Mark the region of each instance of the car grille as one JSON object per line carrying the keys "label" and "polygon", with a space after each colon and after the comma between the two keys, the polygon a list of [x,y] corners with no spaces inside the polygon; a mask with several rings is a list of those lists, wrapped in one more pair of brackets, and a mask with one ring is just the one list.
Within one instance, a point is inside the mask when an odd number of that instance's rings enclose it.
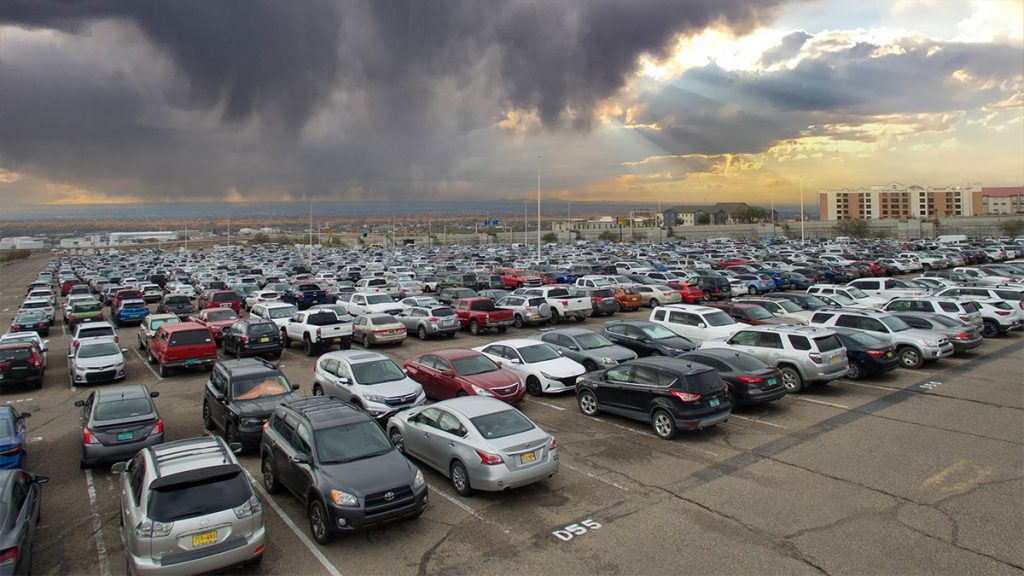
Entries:
{"label": "car grille", "polygon": [[116,370],[105,370],[103,371],[87,373],[85,377],[85,381],[88,382],[100,381],[109,380],[114,378],[116,374]]}
{"label": "car grille", "polygon": [[534,287],[538,287],[542,285],[542,281],[539,279],[528,279],[523,281],[523,286]]}
{"label": "car grille", "polygon": [[417,393],[413,393],[408,395],[397,397],[386,398],[384,403],[390,406],[398,406],[413,402],[418,395]]}
{"label": "car grille", "polygon": [[491,391],[493,393],[500,396],[508,396],[513,394],[517,391],[519,384],[515,384],[510,386],[499,388],[492,388]]}
{"label": "car grille", "polygon": [[577,377],[575,375],[570,377],[560,378],[554,379],[560,382],[564,385],[570,387],[575,386]]}
{"label": "car grille", "polygon": [[[367,517],[384,514],[408,506],[414,498],[412,489],[408,486],[403,486],[387,491],[370,494],[365,499],[365,513]],[[388,498],[389,493],[392,496]]]}

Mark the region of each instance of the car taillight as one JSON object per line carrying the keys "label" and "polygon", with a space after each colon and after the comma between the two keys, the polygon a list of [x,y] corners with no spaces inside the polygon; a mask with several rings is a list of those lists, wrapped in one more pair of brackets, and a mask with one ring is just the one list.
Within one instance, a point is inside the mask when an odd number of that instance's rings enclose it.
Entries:
{"label": "car taillight", "polygon": [[757,385],[763,382],[764,380],[763,378],[750,376],[741,376],[736,379],[744,384],[753,385]]}
{"label": "car taillight", "polygon": [[961,340],[966,340],[970,339],[971,335],[967,333],[959,333],[954,335],[954,339]]}
{"label": "car taillight", "polygon": [[549,442],[549,447],[548,445],[549,451],[557,448],[557,443],[556,438],[552,436]]}
{"label": "car taillight", "polygon": [[14,456],[20,454],[23,450],[23,446],[20,444],[18,444],[0,452],[0,456]]}
{"label": "car taillight", "polygon": [[965,314],[962,314],[958,315],[958,317],[961,321],[968,322],[969,320],[969,316]]}
{"label": "car taillight", "polygon": [[16,564],[19,556],[19,549],[15,547],[4,550],[0,553],[0,566],[8,566]]}
{"label": "car taillight", "polygon": [[247,335],[243,335],[241,339],[243,344],[248,344],[249,340],[249,338]]}
{"label": "car taillight", "polygon": [[561,301],[562,306],[568,307],[567,306],[569,305],[568,301]]}
{"label": "car taillight", "polygon": [[1010,312],[1009,311],[995,310],[995,313],[998,315],[1002,316],[1006,316],[1010,314]]}
{"label": "car taillight", "polygon": [[162,434],[164,431],[164,427],[163,423],[162,418],[158,418],[156,423],[150,431],[150,434]]}
{"label": "car taillight", "polygon": [[595,302],[599,302],[603,301],[604,298],[602,297],[593,297],[593,299]]}
{"label": "car taillight", "polygon": [[433,317],[429,317],[427,318],[428,322],[430,322],[435,323],[439,321],[439,318]]}
{"label": "car taillight", "polygon": [[670,393],[684,402],[689,403],[695,402],[701,400],[701,395],[699,394],[674,390]]}
{"label": "car taillight", "polygon": [[99,440],[95,436],[88,428],[83,428],[83,444],[100,444]]}
{"label": "car taillight", "polygon": [[872,357],[877,358],[882,358],[886,354],[886,350],[865,350],[865,353]]}
{"label": "car taillight", "polygon": [[32,357],[30,361],[31,367],[35,368],[39,368],[41,364],[41,359],[38,353],[34,349],[32,352]]}
{"label": "car taillight", "polygon": [[321,328],[318,327],[317,330],[317,338],[319,339],[321,336],[322,335]]}
{"label": "car taillight", "polygon": [[809,357],[813,362],[817,364],[821,364],[822,362],[822,357],[820,354],[816,353],[809,353]]}
{"label": "car taillight", "polygon": [[476,450],[476,454],[477,453],[481,460],[481,464],[486,465],[498,465],[503,463],[502,457],[498,455]]}
{"label": "car taillight", "polygon": [[43,327],[47,326],[47,323],[45,322],[38,324],[38,327]]}

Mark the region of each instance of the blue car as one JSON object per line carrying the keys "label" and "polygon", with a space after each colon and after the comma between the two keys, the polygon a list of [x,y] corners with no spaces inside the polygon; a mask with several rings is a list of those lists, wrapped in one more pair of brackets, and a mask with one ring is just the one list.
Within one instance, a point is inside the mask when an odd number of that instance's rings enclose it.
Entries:
{"label": "blue car", "polygon": [[124,300],[114,312],[112,319],[115,325],[129,324],[134,323],[141,324],[149,312],[148,306],[144,300],[136,300]]}
{"label": "blue car", "polygon": [[26,430],[24,419],[31,416],[29,412],[20,413],[13,407],[9,405],[0,405],[0,469],[12,469],[21,468],[26,454]]}
{"label": "blue car", "polygon": [[769,277],[772,281],[776,290],[787,290],[792,287],[792,283],[783,271],[767,269],[761,271],[759,275]]}
{"label": "blue car", "polygon": [[736,274],[733,279],[741,281],[746,288],[749,294],[763,294],[775,290],[775,283],[768,276],[749,274]]}

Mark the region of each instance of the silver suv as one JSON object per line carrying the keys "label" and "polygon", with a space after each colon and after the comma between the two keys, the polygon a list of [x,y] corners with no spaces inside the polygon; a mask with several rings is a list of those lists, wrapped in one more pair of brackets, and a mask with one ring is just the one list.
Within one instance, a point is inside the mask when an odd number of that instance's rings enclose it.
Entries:
{"label": "silver suv", "polygon": [[895,298],[891,300],[883,307],[884,311],[895,313],[902,312],[910,312],[931,313],[941,315],[979,327],[982,323],[982,316],[976,304],[971,300],[948,297],[921,297],[917,298]]}
{"label": "silver suv", "polygon": [[781,379],[789,393],[800,392],[809,382],[827,382],[841,377],[848,372],[848,361],[846,350],[834,331],[821,328],[787,325],[764,325],[744,328],[727,339],[707,340],[700,348],[725,348],[743,351],[780,370]]}
{"label": "silver suv", "polygon": [[901,367],[914,369],[919,368],[925,363],[953,355],[954,347],[945,336],[935,332],[912,328],[900,319],[889,313],[880,311],[856,309],[818,310],[812,317],[811,325],[831,327],[842,327],[865,331],[882,338],[895,346]]}
{"label": "silver suv", "polygon": [[238,565],[259,563],[262,559],[266,534],[261,502],[231,449],[220,437],[201,437],[168,443],[143,449],[129,462],[116,464],[111,470],[120,475],[121,529],[126,548],[127,574],[150,575],[207,573]]}

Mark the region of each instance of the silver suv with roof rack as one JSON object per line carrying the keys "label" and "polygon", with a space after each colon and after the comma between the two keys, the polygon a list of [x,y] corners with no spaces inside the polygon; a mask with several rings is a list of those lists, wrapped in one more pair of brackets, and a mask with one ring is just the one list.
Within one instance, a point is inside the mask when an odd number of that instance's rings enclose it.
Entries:
{"label": "silver suv with roof rack", "polygon": [[119,475],[121,532],[126,549],[126,574],[149,575],[207,573],[238,565],[259,563],[263,556],[266,534],[261,501],[228,444],[218,437],[201,437],[167,443],[141,450],[131,461],[114,465],[112,471]]}
{"label": "silver suv with roof rack", "polygon": [[935,332],[912,328],[903,321],[888,312],[860,309],[835,308],[818,310],[812,317],[811,325],[830,327],[841,327],[862,330],[884,339],[896,347],[901,367],[915,369],[926,363],[950,356],[954,353],[954,347],[945,336]]}
{"label": "silver suv with roof rack", "polygon": [[849,371],[846,350],[834,331],[822,328],[788,325],[762,325],[748,327],[740,330],[727,339],[706,340],[700,348],[726,348],[745,352],[780,370],[782,382],[790,393],[799,392],[810,382],[827,382],[844,376]]}

